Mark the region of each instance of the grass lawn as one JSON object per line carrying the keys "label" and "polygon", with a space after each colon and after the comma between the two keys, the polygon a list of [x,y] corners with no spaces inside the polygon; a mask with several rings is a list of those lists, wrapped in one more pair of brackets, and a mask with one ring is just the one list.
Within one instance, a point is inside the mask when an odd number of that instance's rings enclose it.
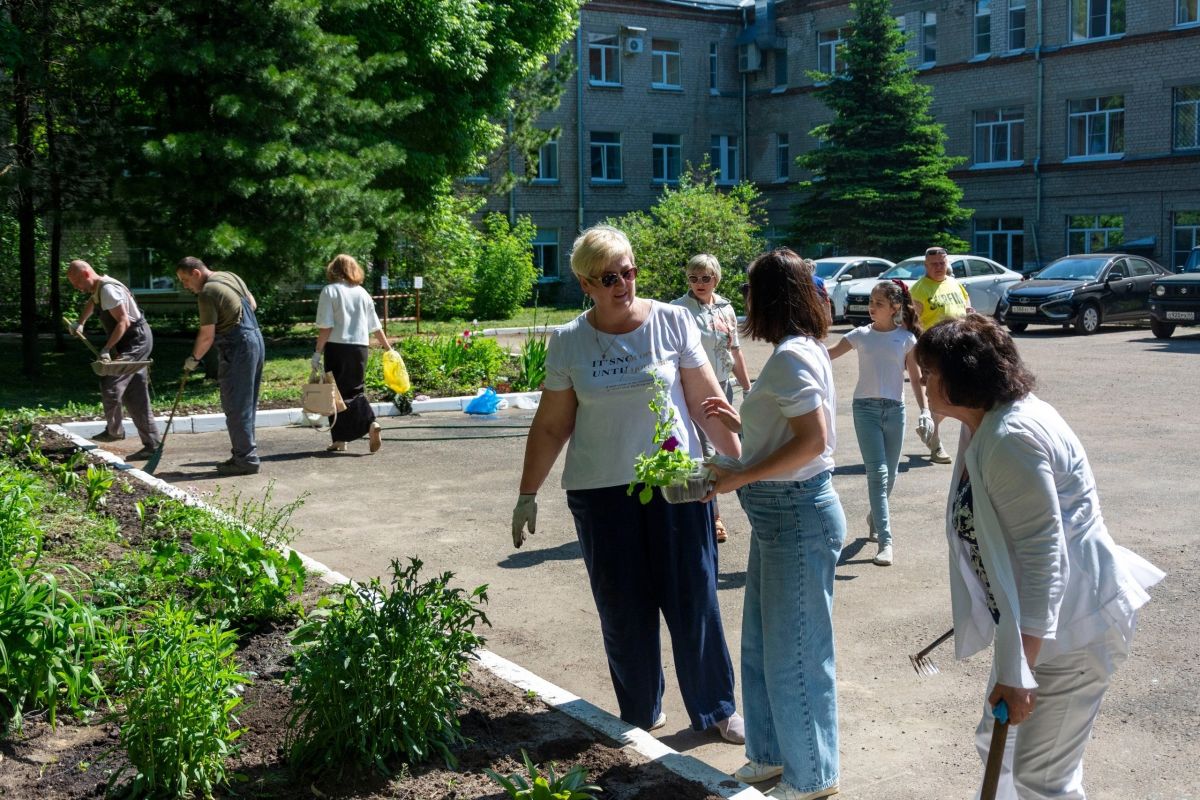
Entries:
{"label": "grass lawn", "polygon": [[[0,385],[0,410],[43,407],[46,419],[94,417],[102,414],[98,380],[89,367],[92,357],[82,343],[68,339],[66,353],[55,353],[50,338],[41,339],[41,376],[33,381],[20,375],[21,343],[18,337],[5,337],[0,340],[0,363],[8,364],[9,376]],[[286,338],[268,338],[261,396],[263,406],[277,405],[283,401],[298,406],[301,387],[309,375],[309,359],[313,351],[315,328],[297,325]],[[190,353],[193,338],[158,336],[155,341],[152,372],[152,402],[157,413],[167,414],[174,399],[182,373],[183,362]],[[214,350],[211,354],[211,377],[198,372],[189,379],[178,414],[220,406]],[[462,321],[440,322],[422,321],[421,335],[456,335],[473,326]],[[480,328],[523,327],[534,325],[533,309],[524,309],[514,319],[479,321]],[[559,324],[578,316],[579,310],[537,309],[537,324]],[[415,322],[389,322],[388,333],[392,338],[415,335]],[[94,345],[101,345],[99,328],[89,327]]]}

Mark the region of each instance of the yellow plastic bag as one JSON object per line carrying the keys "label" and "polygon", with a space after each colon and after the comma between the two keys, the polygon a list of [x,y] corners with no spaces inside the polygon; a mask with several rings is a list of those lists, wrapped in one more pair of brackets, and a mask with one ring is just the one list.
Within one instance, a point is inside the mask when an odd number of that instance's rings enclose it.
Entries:
{"label": "yellow plastic bag", "polygon": [[411,387],[410,378],[403,360],[399,352],[393,349],[383,353],[383,372],[384,380],[390,389],[399,394],[407,393]]}

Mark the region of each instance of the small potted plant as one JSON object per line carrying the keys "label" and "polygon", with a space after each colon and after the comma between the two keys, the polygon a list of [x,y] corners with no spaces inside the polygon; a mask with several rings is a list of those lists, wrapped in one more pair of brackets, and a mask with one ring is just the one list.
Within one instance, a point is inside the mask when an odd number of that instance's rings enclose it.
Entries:
{"label": "small potted plant", "polygon": [[637,456],[634,463],[635,479],[629,483],[627,494],[632,495],[639,483],[643,486],[638,494],[641,504],[650,503],[655,486],[660,489],[665,500],[670,503],[683,503],[701,500],[710,490],[712,482],[711,475],[700,460],[693,458],[680,447],[680,439],[674,434],[678,423],[667,385],[659,376],[654,375],[655,391],[648,405],[655,418],[654,442],[656,449],[649,455],[642,453]]}

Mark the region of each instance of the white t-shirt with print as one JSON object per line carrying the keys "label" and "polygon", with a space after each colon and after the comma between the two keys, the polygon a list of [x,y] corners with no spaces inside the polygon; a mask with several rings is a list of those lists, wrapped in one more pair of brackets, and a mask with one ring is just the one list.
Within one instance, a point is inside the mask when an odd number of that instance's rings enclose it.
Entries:
{"label": "white t-shirt with print", "polygon": [[881,398],[904,402],[904,385],[903,376],[906,355],[916,345],[916,337],[902,326],[886,332],[876,331],[872,325],[864,325],[849,331],[844,338],[857,353],[859,362],[859,375],[854,394],[854,398]]}
{"label": "white t-shirt with print", "polygon": [[805,480],[834,467],[833,453],[836,446],[835,419],[836,397],[831,361],[824,345],[808,336],[791,336],[778,344],[764,365],[740,409],[742,424],[742,463],[751,466],[764,459],[793,438],[787,419],[805,415],[819,408],[823,410],[827,432],[827,445],[823,453],[791,472],[773,475],[763,480],[774,482]]}
{"label": "white t-shirt with print", "polygon": [[691,312],[700,330],[704,349],[718,381],[724,383],[733,377],[733,365],[732,350],[740,348],[736,311],[727,299],[714,293],[712,304],[701,304],[690,292],[674,300],[672,304],[686,308]]}
{"label": "white t-shirt with print", "polygon": [[578,404],[574,429],[567,450],[561,487],[570,491],[626,485],[634,478],[633,464],[637,454],[654,452],[658,447],[653,441],[656,420],[648,405],[655,391],[651,370],[667,383],[676,418],[675,435],[684,449],[695,458],[703,454],[687,411],[679,369],[700,367],[707,362],[696,323],[685,309],[649,300],[651,308],[647,319],[636,330],[615,336],[594,329],[584,314],[555,330],[548,343],[545,385],[546,390],[574,390]]}
{"label": "white t-shirt with print", "polygon": [[324,286],[318,301],[316,324],[318,328],[333,328],[328,341],[343,344],[368,346],[370,334],[382,327],[375,310],[372,297],[360,286],[339,282]]}

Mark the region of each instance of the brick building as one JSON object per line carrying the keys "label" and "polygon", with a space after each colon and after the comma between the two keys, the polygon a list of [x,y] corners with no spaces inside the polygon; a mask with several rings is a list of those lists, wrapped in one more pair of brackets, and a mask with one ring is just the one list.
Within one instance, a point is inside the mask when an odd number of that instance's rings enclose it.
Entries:
{"label": "brick building", "polygon": [[[951,176],[965,189],[964,205],[975,212],[963,234],[977,252],[1019,269],[1069,253],[1121,248],[1137,250],[1173,267],[1200,238],[1200,11],[1197,0],[896,0],[894,13],[909,38],[907,50],[921,80],[932,87],[932,112],[948,133],[947,151],[966,160]],[[558,141],[544,148],[536,179],[490,201],[492,209],[531,216],[539,231],[533,246],[547,287],[569,297],[577,291],[569,272],[568,251],[577,230],[609,217],[650,206],[662,187],[676,180],[681,164],[709,155],[724,180],[753,179],[763,192],[770,216],[769,238],[783,243],[800,170],[793,158],[817,144],[808,132],[830,114],[815,96],[811,71],[837,71],[839,43],[851,11],[847,0],[595,0],[582,8],[579,34],[570,45],[581,67],[545,124],[562,128]]]}

